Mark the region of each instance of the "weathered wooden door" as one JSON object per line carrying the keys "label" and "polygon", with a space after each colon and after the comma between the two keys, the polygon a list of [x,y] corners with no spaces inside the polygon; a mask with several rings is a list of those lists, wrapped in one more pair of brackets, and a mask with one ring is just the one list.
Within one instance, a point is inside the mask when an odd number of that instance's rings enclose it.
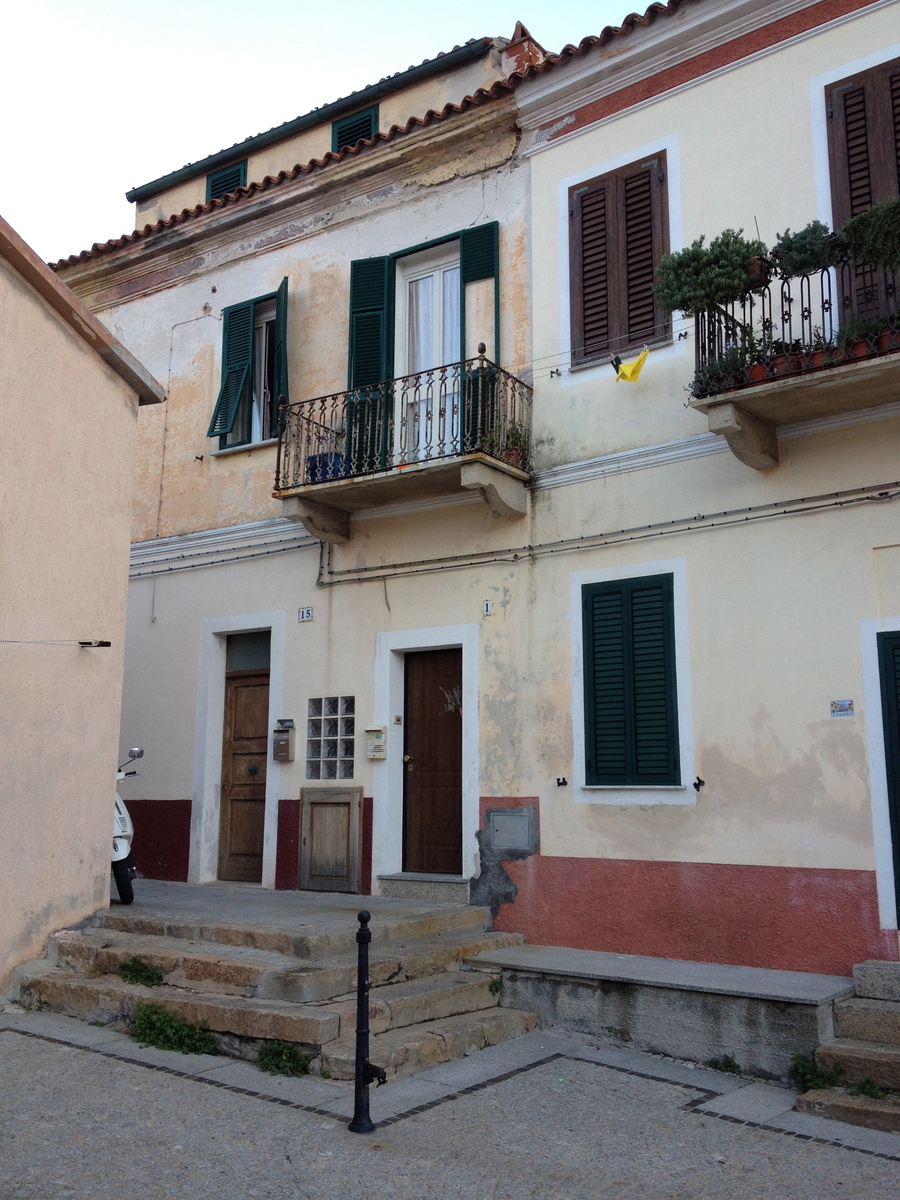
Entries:
{"label": "weathered wooden door", "polygon": [[269,670],[228,671],[226,678],[219,854],[219,878],[225,880],[261,882],[262,866],[268,738]]}
{"label": "weathered wooden door", "polygon": [[460,875],[462,867],[462,652],[459,648],[408,653],[405,658],[404,777],[404,871]]}
{"label": "weathered wooden door", "polygon": [[360,858],[360,829],[362,788],[331,789],[305,788],[302,792],[302,810],[299,885],[301,889],[357,893],[359,888]]}

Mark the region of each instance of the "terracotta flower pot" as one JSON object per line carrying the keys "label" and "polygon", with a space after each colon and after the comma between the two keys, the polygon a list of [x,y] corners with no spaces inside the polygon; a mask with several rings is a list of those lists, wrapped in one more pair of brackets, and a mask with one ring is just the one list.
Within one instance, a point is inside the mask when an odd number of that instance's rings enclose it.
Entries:
{"label": "terracotta flower pot", "polygon": [[900,350],[900,331],[887,327],[880,331],[877,341],[877,348],[879,353],[888,353],[892,351]]}
{"label": "terracotta flower pot", "polygon": [[751,383],[756,383],[765,380],[768,376],[767,366],[763,363],[754,363],[747,368],[746,375],[747,381]]}

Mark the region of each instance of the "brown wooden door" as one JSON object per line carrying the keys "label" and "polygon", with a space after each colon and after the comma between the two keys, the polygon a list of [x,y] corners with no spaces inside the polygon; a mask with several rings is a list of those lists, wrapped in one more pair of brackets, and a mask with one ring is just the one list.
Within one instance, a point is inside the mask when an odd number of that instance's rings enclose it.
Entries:
{"label": "brown wooden door", "polygon": [[462,867],[462,716],[461,712],[462,652],[459,648],[409,653],[405,657],[404,778],[404,871],[460,875]]}
{"label": "brown wooden door", "polygon": [[225,880],[261,882],[268,738],[269,670],[229,672],[226,677],[219,856],[219,878]]}

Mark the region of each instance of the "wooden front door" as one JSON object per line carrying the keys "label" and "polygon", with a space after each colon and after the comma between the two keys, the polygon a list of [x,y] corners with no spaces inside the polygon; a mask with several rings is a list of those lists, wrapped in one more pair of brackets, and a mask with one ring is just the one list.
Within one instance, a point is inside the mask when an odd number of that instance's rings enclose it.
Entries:
{"label": "wooden front door", "polygon": [[302,812],[299,875],[299,889],[357,893],[359,888],[360,862],[360,832],[362,787],[337,790],[328,789],[304,788],[301,793]]}
{"label": "wooden front door", "polygon": [[261,883],[268,740],[269,670],[245,670],[226,673],[226,680],[219,853],[219,879]]}
{"label": "wooden front door", "polygon": [[404,871],[459,875],[462,869],[462,652],[459,648],[409,653],[405,656],[404,777]]}

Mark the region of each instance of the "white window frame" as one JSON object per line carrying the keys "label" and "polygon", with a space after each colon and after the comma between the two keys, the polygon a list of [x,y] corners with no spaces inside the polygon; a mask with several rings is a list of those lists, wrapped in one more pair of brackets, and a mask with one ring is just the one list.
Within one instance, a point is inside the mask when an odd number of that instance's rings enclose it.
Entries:
{"label": "white window frame", "polygon": [[[622,806],[671,804],[695,805],[698,793],[692,784],[696,774],[692,712],[687,583],[687,559],[679,558],[574,572],[570,578],[570,620],[572,659],[573,792],[575,803],[618,805]],[[670,574],[673,578],[673,606],[678,725],[681,783],[660,785],[587,785],[586,770],[584,680],[583,588],[587,585],[649,576]]]}

